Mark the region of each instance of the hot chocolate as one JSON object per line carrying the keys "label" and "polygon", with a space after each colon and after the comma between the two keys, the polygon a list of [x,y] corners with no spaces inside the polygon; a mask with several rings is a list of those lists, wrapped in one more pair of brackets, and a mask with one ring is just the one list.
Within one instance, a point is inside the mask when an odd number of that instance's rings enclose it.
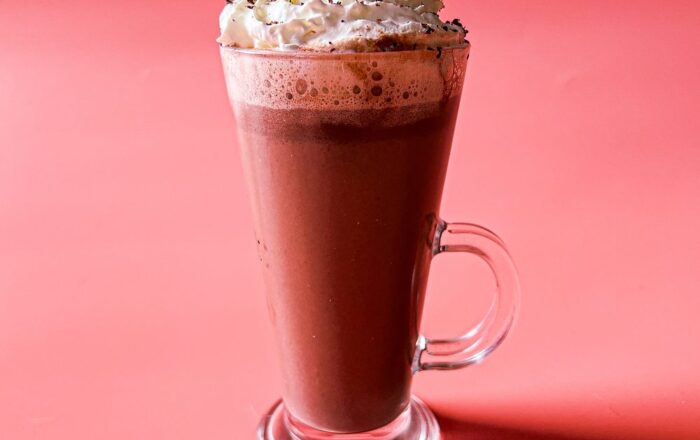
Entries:
{"label": "hot chocolate", "polygon": [[408,404],[420,317],[442,191],[460,98],[468,46],[435,51],[414,51],[385,54],[356,54],[288,56],[222,49],[231,99],[235,110],[244,167],[255,220],[255,232],[267,289],[269,310],[276,332],[285,386],[284,402],[293,417],[315,428],[335,432],[361,432],[380,427],[394,420]]}
{"label": "hot chocolate", "polygon": [[469,51],[460,20],[442,21],[437,13],[444,7],[442,0],[229,0],[220,17],[222,56],[231,103],[235,111],[243,163],[254,216],[259,255],[264,271],[270,315],[275,328],[284,381],[284,420],[278,417],[265,423],[258,438],[329,438],[328,433],[366,433],[373,430],[371,438],[432,439],[439,435],[433,415],[416,400],[411,403],[411,376],[424,365],[420,363],[419,328],[428,270],[445,224],[438,219],[439,207]]}

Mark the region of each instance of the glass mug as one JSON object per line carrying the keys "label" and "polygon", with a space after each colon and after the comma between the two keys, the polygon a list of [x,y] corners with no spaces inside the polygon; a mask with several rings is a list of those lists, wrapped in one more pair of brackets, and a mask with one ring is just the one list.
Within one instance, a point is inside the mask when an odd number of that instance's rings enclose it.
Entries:
{"label": "glass mug", "polygon": [[[470,47],[466,44],[442,49],[368,53],[332,53],[292,52],[220,48],[230,101],[235,115],[243,166],[253,213],[259,257],[263,267],[269,312],[275,332],[284,385],[283,398],[263,419],[258,430],[258,439],[439,439],[439,427],[428,407],[410,393],[411,377],[422,370],[454,370],[480,361],[500,344],[511,327],[520,296],[515,267],[502,241],[493,233],[476,225],[441,221],[438,214]],[[455,252],[471,253],[488,262],[499,286],[491,308],[481,323],[464,335],[450,339],[431,339],[420,335],[419,330],[430,263],[436,255]]]}

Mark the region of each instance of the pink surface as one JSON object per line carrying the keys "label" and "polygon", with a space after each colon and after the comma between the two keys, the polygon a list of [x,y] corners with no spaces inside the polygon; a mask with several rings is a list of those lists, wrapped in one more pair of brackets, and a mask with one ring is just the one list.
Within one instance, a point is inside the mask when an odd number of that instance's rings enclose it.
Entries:
{"label": "pink surface", "polygon": [[[249,439],[260,416],[280,390],[236,144],[214,39],[220,2],[150,1],[4,1],[0,14],[0,439]],[[443,208],[446,219],[474,221],[496,229],[508,243],[521,271],[524,296],[519,322],[509,341],[484,364],[456,373],[426,373],[417,378],[416,391],[438,411],[451,439],[700,439],[700,266],[700,135],[696,126],[700,102],[700,4],[693,1],[450,1],[448,16],[460,15],[470,28],[474,46]],[[463,262],[437,261],[427,303],[426,329],[431,334],[455,334],[482,312],[492,282],[482,265],[465,258]],[[466,263],[472,281],[466,297],[460,285]]]}

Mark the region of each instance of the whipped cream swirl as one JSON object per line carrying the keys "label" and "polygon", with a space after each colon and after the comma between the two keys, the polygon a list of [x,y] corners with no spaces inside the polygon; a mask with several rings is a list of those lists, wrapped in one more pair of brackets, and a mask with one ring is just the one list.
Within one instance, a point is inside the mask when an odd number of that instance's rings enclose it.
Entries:
{"label": "whipped cream swirl", "polygon": [[360,52],[436,48],[464,43],[466,31],[458,20],[444,22],[439,18],[438,13],[444,6],[441,0],[230,0],[220,15],[221,34],[217,41],[222,45],[245,48],[288,50],[303,50],[333,52],[337,50]]}

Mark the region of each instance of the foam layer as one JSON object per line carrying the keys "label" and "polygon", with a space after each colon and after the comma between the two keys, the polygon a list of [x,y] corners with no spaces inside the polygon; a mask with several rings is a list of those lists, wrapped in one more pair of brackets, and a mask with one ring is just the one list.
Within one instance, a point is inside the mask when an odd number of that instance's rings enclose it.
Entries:
{"label": "foam layer", "polygon": [[244,104],[279,109],[320,110],[335,114],[340,110],[369,110],[400,109],[396,112],[387,112],[387,119],[376,123],[386,125],[409,123],[425,116],[417,113],[420,107],[423,112],[429,107],[438,113],[441,106],[449,99],[460,95],[467,64],[469,45],[439,51],[415,51],[359,54],[284,54],[262,51],[254,52],[223,47],[221,51],[229,95],[233,105]]}
{"label": "foam layer", "polygon": [[459,44],[464,41],[466,32],[458,20],[451,22],[442,22],[437,13],[443,8],[442,0],[230,0],[220,15],[221,35],[217,41],[226,46],[248,48],[293,50],[373,52],[378,51],[435,48]]}

